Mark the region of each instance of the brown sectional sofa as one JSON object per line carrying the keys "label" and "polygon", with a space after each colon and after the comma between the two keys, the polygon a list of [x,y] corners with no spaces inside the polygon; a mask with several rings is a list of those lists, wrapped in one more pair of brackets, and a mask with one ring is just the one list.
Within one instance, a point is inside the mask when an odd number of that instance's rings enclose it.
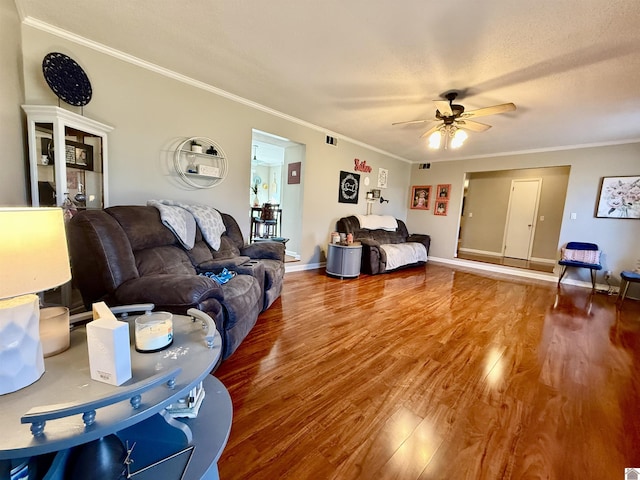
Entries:
{"label": "brown sectional sofa", "polygon": [[[284,276],[284,245],[273,241],[246,246],[236,221],[230,215],[221,214],[226,230],[222,235],[220,248],[214,251],[203,240],[201,233],[197,229],[195,246],[190,251],[183,248],[171,231],[162,224],[158,210],[149,206],[116,206],[101,210],[86,210],[75,215],[68,224],[68,235],[74,283],[81,292],[85,307],[89,309],[94,302],[104,301],[111,306],[141,303],[154,303],[157,309],[184,315],[189,308],[196,308],[210,315],[214,320],[223,340],[223,358],[229,358],[255,324],[259,313],[269,307],[281,294]],[[219,284],[212,279],[198,274],[204,272],[219,272],[224,268],[238,272],[228,283]]]}

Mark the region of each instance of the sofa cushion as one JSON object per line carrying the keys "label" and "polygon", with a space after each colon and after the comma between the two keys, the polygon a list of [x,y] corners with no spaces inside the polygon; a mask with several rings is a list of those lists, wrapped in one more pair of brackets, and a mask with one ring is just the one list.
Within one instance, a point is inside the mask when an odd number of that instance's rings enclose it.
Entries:
{"label": "sofa cushion", "polygon": [[562,248],[562,260],[566,261],[593,264],[600,264],[600,250],[576,250],[572,249]]}
{"label": "sofa cushion", "polygon": [[159,211],[155,207],[139,206],[116,206],[105,209],[121,226],[128,238],[133,251],[141,250],[160,246],[173,245],[178,242],[174,234],[166,227],[161,222]]}
{"label": "sofa cushion", "polygon": [[137,268],[140,276],[163,274],[188,274],[195,275],[196,271],[189,258],[181,248],[177,246],[162,246],[160,247],[152,248],[136,251],[134,252]]}
{"label": "sofa cushion", "polygon": [[224,234],[221,238],[221,242],[219,250],[212,250],[213,258],[217,259],[222,258],[227,258],[234,257],[240,255],[240,250],[235,243],[233,239],[228,236],[229,235]]}

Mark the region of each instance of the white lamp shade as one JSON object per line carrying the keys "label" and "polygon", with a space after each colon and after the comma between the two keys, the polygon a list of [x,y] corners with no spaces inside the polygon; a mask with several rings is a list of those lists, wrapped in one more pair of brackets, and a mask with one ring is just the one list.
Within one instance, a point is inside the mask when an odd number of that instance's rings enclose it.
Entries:
{"label": "white lamp shade", "polygon": [[28,208],[0,208],[0,277],[0,299],[43,291],[66,283],[71,277],[63,214],[61,208]]}

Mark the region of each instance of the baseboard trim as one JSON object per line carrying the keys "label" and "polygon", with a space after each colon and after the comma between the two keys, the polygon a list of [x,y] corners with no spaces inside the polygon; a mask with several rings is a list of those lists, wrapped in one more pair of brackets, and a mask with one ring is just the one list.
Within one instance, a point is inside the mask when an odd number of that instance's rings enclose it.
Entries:
{"label": "baseboard trim", "polygon": [[[481,255],[500,258],[504,256],[499,252],[487,251],[475,249],[463,248],[458,248],[459,252],[464,253]],[[557,261],[554,259],[540,258],[536,257],[532,257],[527,261],[538,263],[554,265]]]}
{"label": "baseboard trim", "polygon": [[487,251],[475,249],[465,248],[459,248],[458,250],[463,253],[475,254],[480,255],[496,257],[502,257],[503,255],[499,252]]}
{"label": "baseboard trim", "polygon": [[[439,263],[484,271],[509,275],[554,283],[558,283],[558,275],[550,273],[538,272],[519,268],[459,259],[449,259],[429,256],[429,262]],[[562,284],[571,285],[592,289],[591,283],[583,281],[564,278]],[[596,290],[607,290],[611,287],[605,284],[596,284]],[[617,287],[612,287],[614,291],[617,291]]]}
{"label": "baseboard trim", "polygon": [[312,270],[322,268],[327,264],[323,263],[318,263],[302,264],[297,263],[293,264],[285,264],[285,273],[301,271]]}
{"label": "baseboard trim", "polygon": [[[544,281],[552,283],[557,283],[558,279],[558,275],[551,273],[538,272],[519,268],[459,259],[450,259],[428,256],[428,262],[438,263],[477,270],[484,271]],[[285,273],[318,269],[325,268],[326,262],[321,263],[301,264],[293,264],[285,265]],[[564,277],[562,285],[571,285],[591,289],[593,285],[589,282],[571,279]],[[600,291],[608,291],[610,287],[613,292],[617,293],[620,287],[603,284],[596,284],[596,289]],[[629,296],[627,298],[634,298]]]}
{"label": "baseboard trim", "polygon": [[553,259],[549,259],[536,257],[531,257],[529,261],[532,262],[545,264],[554,265],[556,264],[557,260]]}

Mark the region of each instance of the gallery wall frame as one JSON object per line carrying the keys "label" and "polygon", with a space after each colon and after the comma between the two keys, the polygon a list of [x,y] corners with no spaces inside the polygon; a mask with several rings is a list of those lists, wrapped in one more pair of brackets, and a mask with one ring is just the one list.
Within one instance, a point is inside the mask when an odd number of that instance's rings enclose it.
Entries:
{"label": "gallery wall frame", "polygon": [[410,208],[420,210],[429,210],[430,206],[432,187],[431,185],[420,185],[411,187]]}
{"label": "gallery wall frame", "polygon": [[451,184],[438,184],[437,187],[436,194],[438,199],[443,199],[447,200],[450,198]]}
{"label": "gallery wall frame", "polygon": [[434,215],[441,216],[446,216],[448,212],[448,200],[444,200],[437,197],[434,203]]}

